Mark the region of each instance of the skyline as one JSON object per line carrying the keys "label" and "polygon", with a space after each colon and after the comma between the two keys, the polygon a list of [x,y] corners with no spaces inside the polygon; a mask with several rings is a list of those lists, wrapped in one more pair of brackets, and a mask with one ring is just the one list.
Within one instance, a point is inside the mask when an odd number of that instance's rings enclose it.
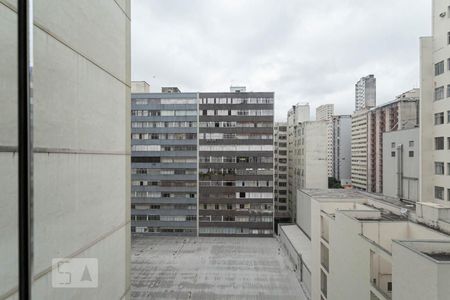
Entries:
{"label": "skyline", "polygon": [[[161,86],[177,86],[184,92],[228,91],[230,85],[245,85],[249,91],[275,91],[275,121],[284,121],[289,108],[299,102],[310,102],[313,117],[317,106],[334,102],[336,114],[352,114],[354,109],[354,84],[363,76],[374,74],[377,79],[377,105],[393,100],[398,95],[419,85],[419,36],[430,35],[431,5],[427,0],[411,2],[403,0],[392,3],[386,0],[374,2],[357,2],[347,1],[338,3],[328,0],[321,4],[302,1],[286,1],[283,7],[275,1],[269,1],[255,5],[255,1],[238,2],[232,1],[216,1],[213,6],[207,2],[199,0],[187,3],[180,1],[151,1],[133,0],[132,4],[133,18],[131,35],[132,53],[132,80],[144,80],[149,83],[153,92],[159,92]],[[409,7],[407,14],[399,14],[405,7]],[[322,34],[332,30],[334,34],[327,36]],[[327,18],[321,18],[326,7]],[[329,55],[329,49],[335,50],[333,55]],[[270,13],[274,18],[263,18]]]}

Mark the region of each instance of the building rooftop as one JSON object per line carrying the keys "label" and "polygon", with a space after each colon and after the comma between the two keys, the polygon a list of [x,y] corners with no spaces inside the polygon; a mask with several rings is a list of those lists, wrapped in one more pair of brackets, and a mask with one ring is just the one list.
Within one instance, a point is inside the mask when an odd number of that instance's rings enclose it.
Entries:
{"label": "building rooftop", "polygon": [[302,290],[295,276],[292,264],[277,242],[274,238],[240,238],[222,237],[218,238],[206,237],[147,237],[133,236],[132,243],[132,255],[131,278],[132,284],[131,299],[263,299],[304,299]]}
{"label": "building rooftop", "polygon": [[333,199],[338,200],[342,200],[362,199],[367,198],[370,196],[355,189],[303,189],[300,191],[317,200],[323,199],[328,200]]}
{"label": "building rooftop", "polygon": [[301,254],[303,262],[311,269],[311,265],[312,257],[311,259],[312,252],[311,241],[301,229],[297,225],[293,224],[291,225],[280,225],[280,229],[284,232],[286,236],[293,246],[297,253]]}

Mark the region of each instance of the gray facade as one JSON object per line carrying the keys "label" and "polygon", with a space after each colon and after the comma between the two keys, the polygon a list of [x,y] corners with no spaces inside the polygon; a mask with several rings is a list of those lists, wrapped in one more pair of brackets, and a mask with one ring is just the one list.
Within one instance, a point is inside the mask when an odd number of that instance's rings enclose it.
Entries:
{"label": "gray facade", "polygon": [[143,233],[151,235],[197,235],[197,162],[198,138],[197,134],[198,102],[198,93],[139,93],[132,94],[131,139],[132,154],[131,163],[131,226],[132,232]]}
{"label": "gray facade", "polygon": [[273,236],[273,175],[273,123],[274,93],[256,93],[236,92],[234,93],[200,93],[199,118],[199,234],[203,236]]}
{"label": "gray facade", "polygon": [[342,185],[347,184],[351,184],[351,150],[352,128],[352,119],[350,115],[341,115],[337,116],[333,116],[332,121],[332,148],[333,153],[332,157],[333,169],[333,177],[341,182]]}
{"label": "gray facade", "polygon": [[[287,123],[283,122],[284,123],[275,123],[274,128],[274,174],[275,178],[274,187],[275,219],[275,224],[290,222],[290,217],[287,200],[287,194],[288,190],[287,183],[288,166],[287,159],[288,159],[287,152]],[[277,226],[275,226],[275,230],[277,230]]]}
{"label": "gray facade", "polygon": [[355,84],[355,112],[361,111],[365,109],[369,109],[376,106],[376,79],[373,74],[362,78]]}

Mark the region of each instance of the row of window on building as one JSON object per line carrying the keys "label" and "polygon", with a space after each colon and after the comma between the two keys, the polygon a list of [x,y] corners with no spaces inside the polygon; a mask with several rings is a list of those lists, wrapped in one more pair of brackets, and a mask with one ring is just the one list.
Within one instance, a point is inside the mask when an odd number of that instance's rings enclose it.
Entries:
{"label": "row of window on building", "polygon": [[220,175],[218,176],[229,175],[273,175],[273,169],[271,168],[246,168],[242,169],[234,168],[201,168],[199,171],[200,177],[215,176]]}
{"label": "row of window on building", "polygon": [[265,98],[261,97],[251,98],[229,98],[223,97],[225,98],[201,98],[200,100],[200,104],[273,104],[275,99],[271,98]]}
{"label": "row of window on building", "polygon": [[250,109],[248,110],[202,110],[201,113],[202,116],[273,116],[273,110],[255,109]]}
{"label": "row of window on building", "polygon": [[252,133],[248,134],[226,133],[200,133],[199,135],[199,139],[215,140],[230,139],[243,139],[247,140],[251,139],[262,140],[271,140],[273,139],[273,135],[264,134]]}
{"label": "row of window on building", "polygon": [[159,116],[197,116],[197,110],[131,110],[131,115],[134,116],[138,117]]}
{"label": "row of window on building", "polygon": [[132,137],[132,140],[196,140],[197,138],[197,134],[191,133],[133,133],[131,137]]}
{"label": "row of window on building", "polygon": [[270,122],[240,122],[238,121],[234,122],[230,122],[224,121],[222,122],[200,122],[199,125],[200,128],[270,128],[274,125]]}
{"label": "row of window on building", "polygon": [[202,215],[198,218],[200,222],[273,222],[273,220],[272,216],[228,216],[206,215]]}
{"label": "row of window on building", "polygon": [[153,215],[132,215],[131,218],[132,221],[152,221],[173,222],[179,222],[194,221],[198,220],[196,215],[176,216]]}
{"label": "row of window on building", "polygon": [[194,193],[177,193],[173,192],[173,193],[166,192],[166,193],[162,192],[144,191],[131,191],[131,197],[138,198],[181,198],[192,199],[196,199],[196,194]]}
{"label": "row of window on building", "polygon": [[219,152],[226,151],[273,151],[273,145],[271,144],[269,145],[201,145],[200,147],[200,151],[221,151]]}
{"label": "row of window on building", "polygon": [[196,175],[198,170],[194,169],[186,169],[182,168],[178,169],[163,169],[143,168],[132,168],[131,170],[131,174],[134,175]]}
{"label": "row of window on building", "polygon": [[218,235],[222,234],[235,235],[269,235],[273,233],[273,231],[269,229],[251,229],[247,228],[231,227],[211,227],[207,226],[209,227],[200,227],[199,229],[199,233],[202,234],[213,234]]}
{"label": "row of window on building", "polygon": [[238,180],[236,181],[201,181],[200,180],[199,185],[203,187],[272,187],[273,185],[273,181],[259,180],[261,181],[246,181]]}
{"label": "row of window on building", "polygon": [[131,209],[142,210],[161,210],[159,209],[166,210],[175,210],[173,209],[182,210],[196,210],[197,206],[196,205],[188,204],[147,204],[143,203],[143,204],[136,203],[131,205]]}
{"label": "row of window on building", "polygon": [[274,161],[273,160],[272,156],[202,156],[199,160],[200,163],[271,163]]}
{"label": "row of window on building", "polygon": [[197,104],[197,99],[135,99],[133,103],[137,105],[166,105],[185,104]]}
{"label": "row of window on building", "polygon": [[173,180],[163,181],[155,180],[157,181],[145,180],[133,180],[132,182],[132,186],[145,186],[166,187],[196,187],[197,185],[197,181],[189,181],[182,179],[184,180]]}
{"label": "row of window on building", "polygon": [[167,145],[160,146],[162,145],[132,145],[130,150],[137,152],[143,152],[152,151],[156,152],[161,151],[167,151],[165,152],[172,151],[196,151],[198,146],[194,145],[177,145],[173,146]]}
{"label": "row of window on building", "polygon": [[144,226],[146,227],[140,226],[131,226],[131,232],[136,233],[164,233],[162,234],[171,233],[195,233],[196,231],[195,229],[185,228],[164,228],[158,227]]}

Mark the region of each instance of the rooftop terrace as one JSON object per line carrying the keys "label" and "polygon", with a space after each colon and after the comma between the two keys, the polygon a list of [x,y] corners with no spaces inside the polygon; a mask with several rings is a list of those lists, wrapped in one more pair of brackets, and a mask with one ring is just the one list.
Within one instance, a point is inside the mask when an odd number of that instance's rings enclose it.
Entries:
{"label": "rooftop terrace", "polygon": [[169,237],[144,237],[134,236],[132,240],[132,265],[131,269],[132,283],[132,299],[281,299],[302,299],[302,291],[293,271],[292,266],[277,242],[274,238],[249,238]]}

